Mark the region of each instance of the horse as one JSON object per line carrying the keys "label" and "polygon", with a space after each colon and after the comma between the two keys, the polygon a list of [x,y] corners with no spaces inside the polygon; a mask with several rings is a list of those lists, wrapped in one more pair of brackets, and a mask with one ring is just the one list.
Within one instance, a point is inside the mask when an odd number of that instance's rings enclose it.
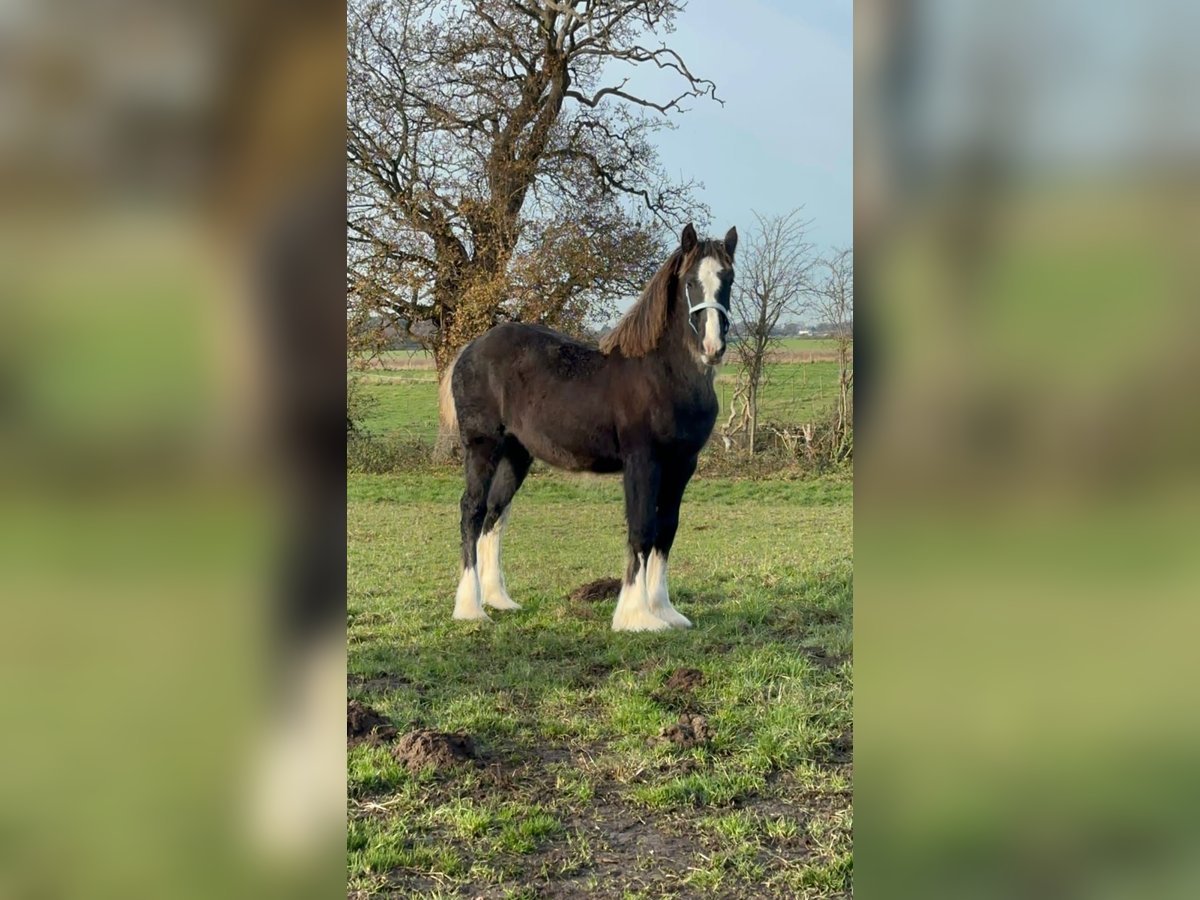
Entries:
{"label": "horse", "polygon": [[462,348],[442,377],[439,404],[444,426],[459,433],[466,485],[461,498],[462,567],[452,618],[460,620],[488,620],[484,606],[499,610],[521,609],[509,596],[501,567],[501,538],[512,501],[535,458],[565,470],[623,474],[628,541],[627,565],[612,623],[613,631],[650,631],[691,627],[691,622],[670,603],[666,567],[678,525],[681,500],[718,415],[713,371],[725,352],[738,232],[732,227],[722,240],[700,240],[690,223],[681,232],[680,243],[646,285],[637,301],[596,348],[538,324],[500,323]]}

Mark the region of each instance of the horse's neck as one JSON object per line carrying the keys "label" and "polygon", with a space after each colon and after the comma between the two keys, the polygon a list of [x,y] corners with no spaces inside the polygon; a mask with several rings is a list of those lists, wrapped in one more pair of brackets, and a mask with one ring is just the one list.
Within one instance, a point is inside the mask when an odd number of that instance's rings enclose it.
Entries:
{"label": "horse's neck", "polygon": [[711,368],[700,361],[689,340],[689,329],[686,317],[674,317],[667,325],[657,347],[651,354],[660,364],[664,375],[674,381],[683,382],[695,388],[711,385],[713,380],[713,372]]}

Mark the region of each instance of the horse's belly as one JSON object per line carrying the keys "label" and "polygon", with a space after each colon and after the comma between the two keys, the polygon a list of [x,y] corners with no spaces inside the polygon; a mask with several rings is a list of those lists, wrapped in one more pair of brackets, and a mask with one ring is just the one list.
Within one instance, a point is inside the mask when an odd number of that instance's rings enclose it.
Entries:
{"label": "horse's belly", "polygon": [[572,471],[609,472],[619,471],[621,467],[615,444],[607,435],[593,428],[566,427],[567,423],[560,422],[553,425],[546,423],[540,428],[511,428],[514,434],[533,456],[556,467]]}

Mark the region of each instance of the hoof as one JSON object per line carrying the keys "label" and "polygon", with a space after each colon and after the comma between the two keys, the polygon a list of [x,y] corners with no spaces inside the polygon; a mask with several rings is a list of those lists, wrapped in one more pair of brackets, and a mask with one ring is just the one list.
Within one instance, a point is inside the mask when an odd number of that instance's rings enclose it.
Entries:
{"label": "hoof", "polygon": [[692,622],[672,605],[665,590],[651,597],[649,608],[652,615],[668,623],[671,627],[680,628],[692,628]]}
{"label": "hoof", "polygon": [[629,615],[615,616],[612,625],[612,631],[658,631],[667,630],[673,627],[668,623],[646,612],[641,612]]}
{"label": "hoof", "polygon": [[664,610],[655,610],[654,615],[660,618],[673,628],[691,628],[693,623],[685,616],[673,608],[669,608]]}
{"label": "hoof", "polygon": [[474,569],[465,569],[456,592],[453,616],[455,620],[469,621],[476,620],[490,620],[480,602],[480,586]]}
{"label": "hoof", "polygon": [[486,612],[481,609],[477,611],[473,610],[461,610],[456,609],[453,614],[453,619],[461,621],[492,621]]}
{"label": "hoof", "polygon": [[484,605],[493,609],[502,610],[521,610],[522,606],[514,601],[505,594],[483,599]]}

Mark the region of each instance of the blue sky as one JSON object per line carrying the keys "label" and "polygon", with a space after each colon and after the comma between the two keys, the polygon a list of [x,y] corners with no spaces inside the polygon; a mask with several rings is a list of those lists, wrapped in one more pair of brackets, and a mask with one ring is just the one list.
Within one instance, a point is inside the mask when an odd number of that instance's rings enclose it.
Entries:
{"label": "blue sky", "polygon": [[[712,211],[711,231],[715,237],[736,224],[744,240],[752,225],[751,210],[774,215],[801,205],[813,223],[809,236],[820,249],[851,244],[852,237],[852,3],[848,0],[690,0],[666,43],[681,54],[694,74],[714,80],[725,107],[710,101],[689,101],[690,111],[673,117],[677,130],[659,132],[660,157],[669,174],[695,177],[705,185],[701,195]],[[630,84],[643,87],[659,99],[678,83],[646,72]]]}

